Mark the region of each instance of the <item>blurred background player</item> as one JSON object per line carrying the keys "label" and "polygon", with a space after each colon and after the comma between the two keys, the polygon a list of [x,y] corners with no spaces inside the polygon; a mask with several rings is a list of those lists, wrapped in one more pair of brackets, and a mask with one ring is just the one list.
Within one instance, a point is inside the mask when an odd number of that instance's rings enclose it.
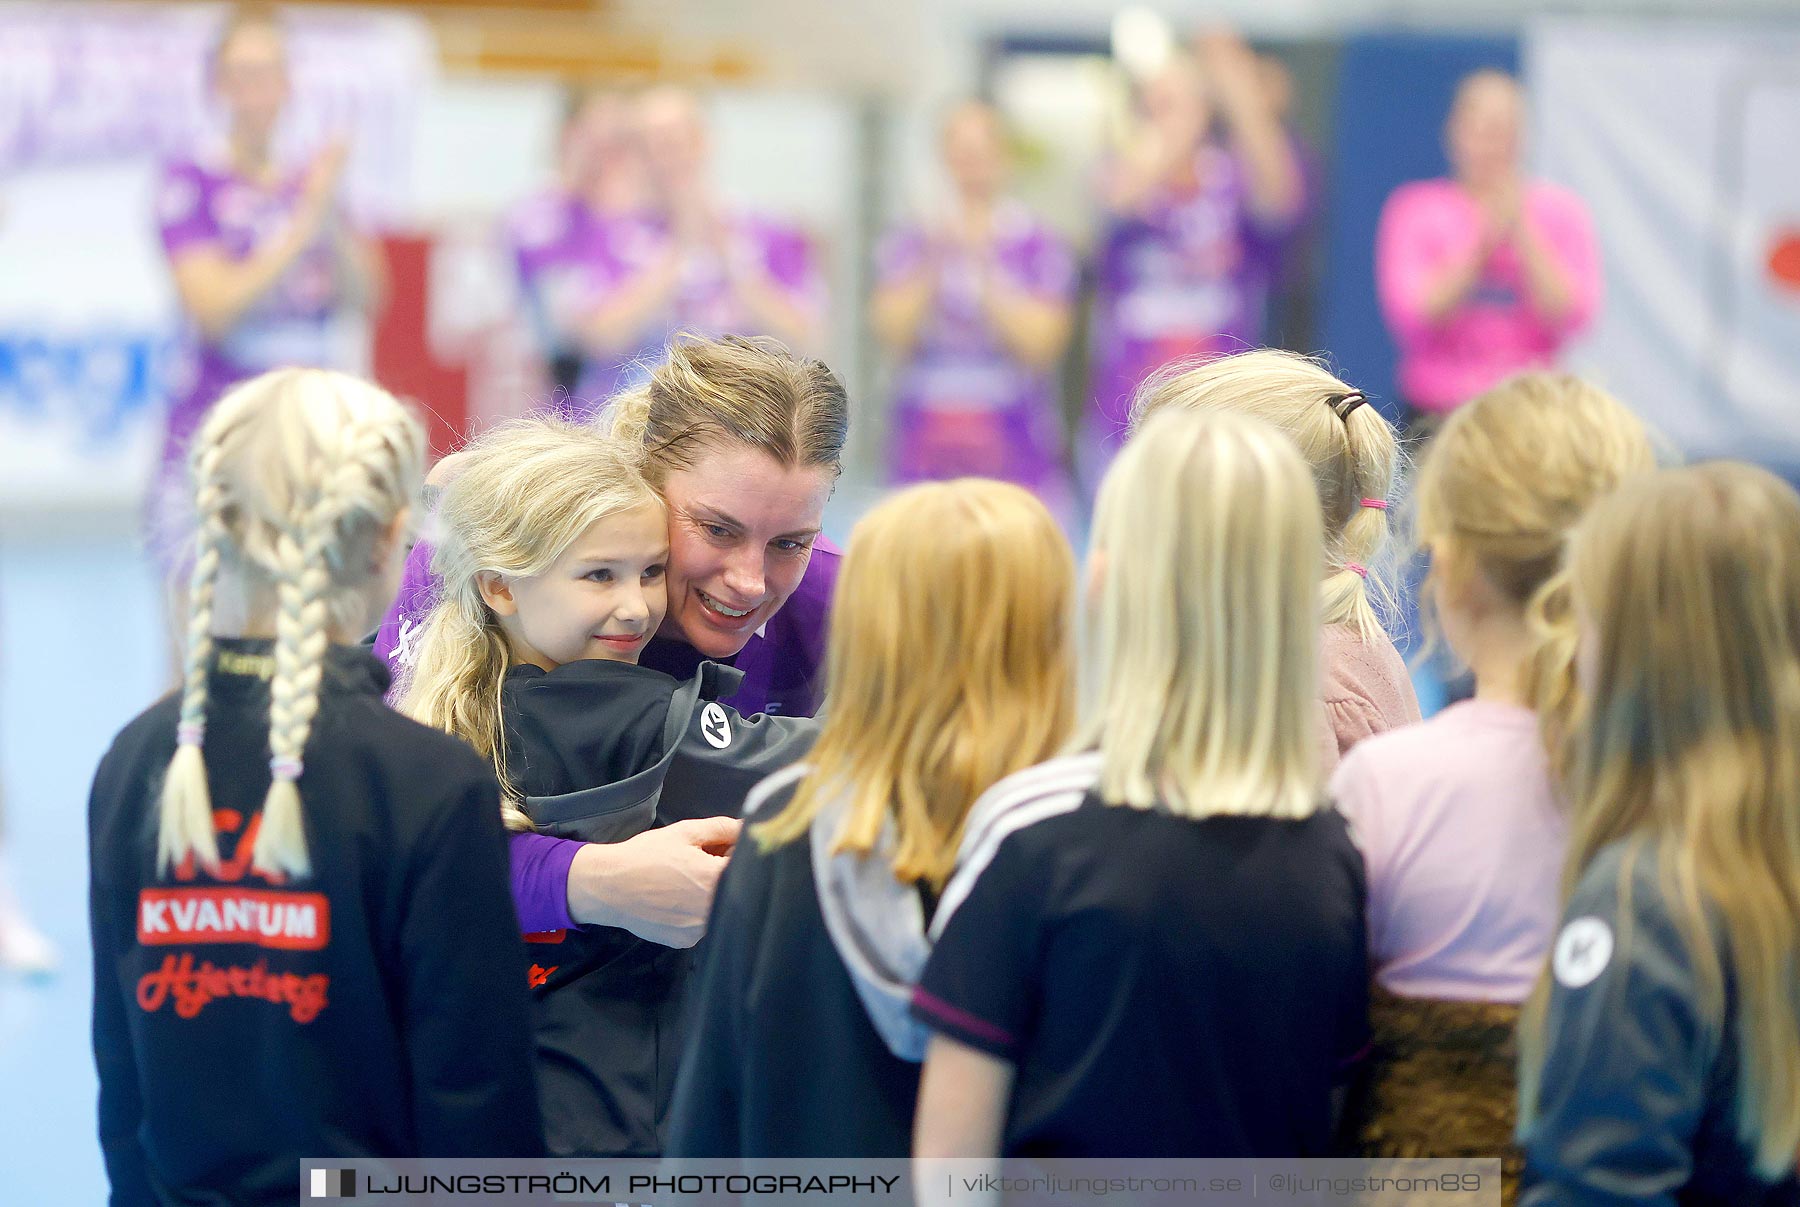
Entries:
{"label": "blurred background player", "polygon": [[185,458],[193,435],[219,395],[233,383],[273,367],[292,365],[351,368],[359,359],[355,313],[375,305],[383,278],[379,251],[351,229],[338,195],[348,148],[340,141],[329,142],[300,169],[277,159],[278,132],[289,97],[288,59],[282,27],[271,13],[252,9],[227,22],[212,57],[212,91],[224,111],[227,132],[224,146],[166,166],[156,204],[161,235],[185,321],[180,361],[171,377],[169,409],[159,468],[153,479],[146,517],[148,547],[165,577],[178,573],[194,528]]}
{"label": "blurred background player", "polygon": [[646,220],[615,223],[604,243],[604,270],[609,285],[582,319],[583,342],[590,357],[614,359],[627,368],[612,383],[615,388],[637,384],[662,358],[669,336],[682,331],[708,335],[771,335],[801,352],[816,353],[823,343],[824,289],[808,238],[795,229],[733,209],[719,199],[711,177],[710,138],[700,101],[689,92],[665,86],[646,93],[638,103],[637,120],[649,169],[650,213]]}
{"label": "blurred background player", "polygon": [[523,202],[508,216],[504,232],[527,308],[548,362],[556,409],[572,416],[590,414],[622,384],[638,349],[616,338],[604,318],[620,284],[617,261],[608,248],[632,243],[634,229],[652,221],[650,193],[641,127],[633,99],[619,92],[594,90],[572,98],[559,143],[559,183]]}
{"label": "blurred background player", "polygon": [[1411,429],[1432,431],[1447,412],[1518,371],[1553,367],[1566,343],[1590,321],[1598,306],[1601,283],[1598,251],[1585,205],[1575,194],[1557,185],[1526,178],[1522,165],[1524,100],[1516,80],[1501,71],[1485,70],[1469,74],[1460,84],[1444,132],[1453,176],[1401,185],[1384,206],[1377,235],[1376,262],[1380,304],[1399,350],[1398,381]]}
{"label": "blurred background player", "polygon": [[889,235],[879,253],[879,282],[871,304],[874,330],[895,364],[892,475],[899,482],[973,475],[1012,481],[1033,490],[1055,510],[1067,510],[1068,491],[1054,374],[1068,342],[1077,268],[1069,248],[1037,215],[1006,193],[1010,167],[1004,122],[989,104],[968,100],[953,109],[942,126],[940,148],[951,191],[947,206],[929,220],[903,226]]}
{"label": "blurred background player", "polygon": [[1092,334],[1091,404],[1084,447],[1084,471],[1092,480],[1122,442],[1132,393],[1146,376],[1172,359],[1244,349],[1260,342],[1268,277],[1267,253],[1258,246],[1284,239],[1300,217],[1304,201],[1303,174],[1290,137],[1277,116],[1253,53],[1234,33],[1211,32],[1196,40],[1194,56],[1177,54],[1139,86],[1136,118],[1120,150],[1103,172],[1104,227],[1099,248]]}

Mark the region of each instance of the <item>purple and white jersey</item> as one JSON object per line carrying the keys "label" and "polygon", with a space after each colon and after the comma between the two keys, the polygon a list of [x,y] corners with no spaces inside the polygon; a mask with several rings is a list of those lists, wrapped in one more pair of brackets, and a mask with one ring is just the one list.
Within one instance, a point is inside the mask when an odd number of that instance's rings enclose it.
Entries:
{"label": "purple and white jersey", "polygon": [[1069,304],[1076,286],[1076,263],[1067,245],[1020,203],[1009,201],[995,209],[992,244],[980,250],[922,226],[902,227],[884,241],[878,253],[878,276],[884,287],[930,272],[935,283],[931,304],[911,350],[896,372],[894,412],[894,474],[901,481],[976,475],[1000,478],[1035,488],[1057,488],[1063,476],[1061,434],[1052,373],[1023,363],[1008,349],[985,315],[981,294],[983,273],[992,273],[1012,287],[1044,302]]}
{"label": "purple and white jersey", "polygon": [[629,383],[632,365],[641,357],[641,349],[615,356],[593,356],[584,351],[574,333],[584,318],[627,280],[611,250],[623,230],[646,221],[640,215],[600,215],[579,198],[559,188],[526,199],[508,215],[502,234],[511,254],[526,305],[543,348],[550,354],[580,357],[581,372],[571,397],[557,399],[554,408],[573,418],[591,417],[616,390]]}
{"label": "purple and white jersey", "polygon": [[[222,339],[209,339],[188,323],[170,383],[170,404],[160,469],[149,505],[150,542],[159,559],[172,565],[189,528],[185,461],[188,444],[217,398],[234,383],[277,366],[347,367],[352,361],[353,335],[339,319],[343,292],[335,257],[325,237],[306,248],[283,275]],[[207,247],[234,261],[243,261],[284,231],[302,201],[301,176],[291,173],[268,185],[235,174],[225,167],[194,160],[169,164],[161,180],[157,204],[161,242],[171,262],[193,249]]]}
{"label": "purple and white jersey", "polygon": [[1260,340],[1269,269],[1258,245],[1277,233],[1257,228],[1250,214],[1242,166],[1227,150],[1203,147],[1196,158],[1197,187],[1186,192],[1163,187],[1136,214],[1112,215],[1100,249],[1092,336],[1093,362],[1090,438],[1104,455],[1117,449],[1135,389],[1153,371],[1172,360],[1202,354],[1242,350]]}
{"label": "purple and white jersey", "polygon": [[[794,305],[822,315],[826,294],[817,259],[806,236],[792,227],[740,213],[725,218],[726,232],[720,248],[692,248],[683,256],[673,297],[664,312],[653,317],[644,334],[640,371],[646,373],[660,360],[669,335],[684,331],[708,336],[764,334],[737,298],[730,279],[732,266],[755,267]],[[646,219],[617,225],[609,232],[608,251],[613,268],[621,280],[631,279],[667,254],[675,235],[666,219]]]}

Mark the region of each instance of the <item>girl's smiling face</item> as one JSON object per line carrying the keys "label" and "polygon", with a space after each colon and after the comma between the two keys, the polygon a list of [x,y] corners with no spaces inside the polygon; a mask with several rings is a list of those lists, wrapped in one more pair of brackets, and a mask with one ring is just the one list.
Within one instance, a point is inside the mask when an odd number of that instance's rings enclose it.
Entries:
{"label": "girl's smiling face", "polygon": [[761,449],[733,444],[704,452],[690,468],[670,471],[663,491],[669,510],[668,608],[663,633],[682,640],[709,658],[731,658],[779,610],[803,579],[836,475],[822,466],[785,467]]}
{"label": "girl's smiling face", "polygon": [[478,581],[484,599],[499,617],[516,660],[550,670],[573,661],[600,659],[636,663],[645,644],[663,619],[667,606],[665,572],[669,556],[667,521],[662,507],[646,505],[596,522],[583,531],[542,574],[514,577],[484,571]]}

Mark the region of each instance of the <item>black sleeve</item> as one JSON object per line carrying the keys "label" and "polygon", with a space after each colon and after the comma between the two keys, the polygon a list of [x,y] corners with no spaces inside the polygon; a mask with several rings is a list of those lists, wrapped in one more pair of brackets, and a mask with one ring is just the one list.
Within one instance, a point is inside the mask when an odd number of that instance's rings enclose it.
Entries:
{"label": "black sleeve", "polygon": [[810,718],[739,714],[728,705],[707,701],[695,710],[671,763],[656,812],[660,822],[725,815],[740,816],[749,792],[769,775],[802,760],[819,734],[819,724]]}
{"label": "black sleeve", "polygon": [[110,772],[118,751],[116,746],[101,763],[89,799],[90,888],[89,904],[94,980],[92,1038],[99,1085],[98,1112],[99,1140],[111,1188],[111,1202],[119,1206],[154,1203],[139,1133],[143,1115],[140,1086],[120,975],[121,951],[120,937],[133,912],[129,886],[115,883],[108,871],[108,862],[122,859],[118,844],[131,840],[117,821],[124,803],[118,798],[119,778]]}
{"label": "black sleeve", "polygon": [[1664,910],[1654,876],[1635,876],[1628,925],[1619,926],[1620,863],[1616,851],[1603,853],[1573,894],[1552,952],[1544,1058],[1536,1114],[1519,1135],[1526,1162],[1520,1200],[1521,1205],[1673,1204],[1692,1174],[1692,1141],[1705,1107],[1708,1073],[1715,1053],[1697,1009],[1698,990],[1684,943]]}
{"label": "black sleeve", "polygon": [[662,755],[664,726],[676,682],[667,676],[641,668],[594,660],[566,664],[547,674],[510,673],[503,685],[503,713],[506,730],[509,779],[526,796],[555,796],[618,782],[655,764]]}
{"label": "black sleeve", "polygon": [[534,1077],[532,1035],[525,955],[509,887],[507,842],[499,820],[497,788],[492,779],[466,774],[456,777],[458,802],[440,810],[412,853],[401,937],[404,1027],[411,1072],[417,1140],[422,1157],[525,1157],[543,1155],[543,1135]]}
{"label": "black sleeve", "polygon": [[741,1041],[745,1000],[754,967],[756,945],[768,907],[767,861],[747,838],[733,856],[723,876],[709,916],[697,1001],[671,1106],[666,1155],[671,1158],[722,1159],[743,1156],[743,1103],[739,1088],[744,1073]]}
{"label": "black sleeve", "polygon": [[914,995],[913,1014],[932,1029],[1009,1062],[1027,1037],[1038,999],[1043,905],[1048,895],[1042,873],[1024,848],[1031,837],[1028,830],[1004,837],[986,865],[961,867],[946,888],[934,921],[934,929],[941,928]]}

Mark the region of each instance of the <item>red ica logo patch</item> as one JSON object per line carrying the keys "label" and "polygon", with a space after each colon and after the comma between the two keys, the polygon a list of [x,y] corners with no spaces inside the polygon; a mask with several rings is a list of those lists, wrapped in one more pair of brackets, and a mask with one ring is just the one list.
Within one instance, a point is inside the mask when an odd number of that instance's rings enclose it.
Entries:
{"label": "red ica logo patch", "polygon": [[1771,281],[1778,287],[1792,293],[1800,294],[1800,227],[1789,227],[1775,231],[1770,242],[1767,265]]}

